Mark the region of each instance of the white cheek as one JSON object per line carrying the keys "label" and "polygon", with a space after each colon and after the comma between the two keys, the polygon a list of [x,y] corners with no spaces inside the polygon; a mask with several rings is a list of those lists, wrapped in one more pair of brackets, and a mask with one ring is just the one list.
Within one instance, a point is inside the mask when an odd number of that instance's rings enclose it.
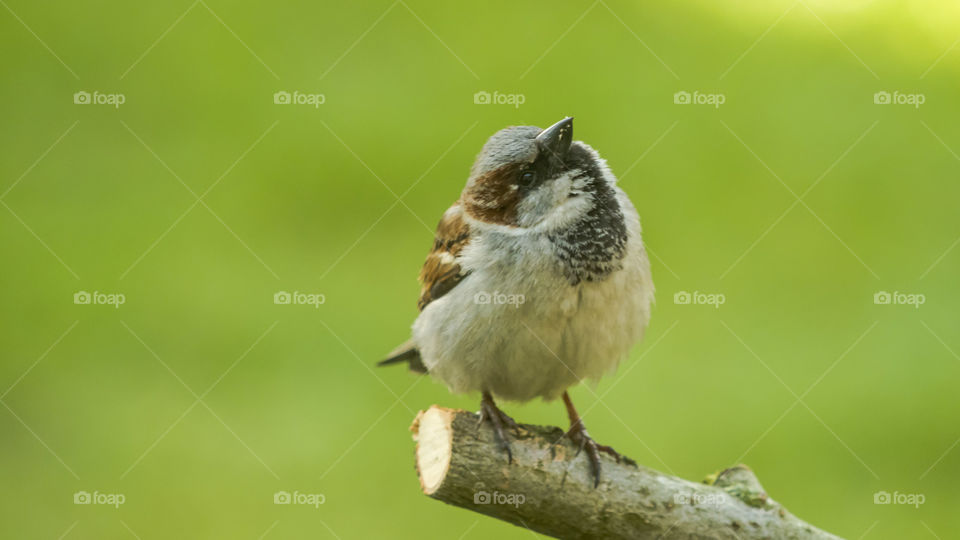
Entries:
{"label": "white cheek", "polygon": [[[551,230],[565,225],[573,221],[589,209],[590,205],[589,194],[583,193],[582,188],[586,186],[586,180],[578,178],[583,171],[577,170],[572,170],[561,176],[548,182],[534,192],[527,195],[518,207],[519,223],[522,227],[534,228],[538,230]],[[571,194],[578,194],[572,198]]]}
{"label": "white cheek", "polygon": [[518,207],[518,222],[523,227],[533,227],[547,216],[554,206],[554,198],[552,190],[544,187],[534,192],[529,194],[523,199]]}
{"label": "white cheek", "polygon": [[569,198],[553,210],[539,223],[533,229],[540,231],[551,231],[565,228],[578,221],[589,211],[592,206],[592,198],[590,194],[585,194],[573,198]]}

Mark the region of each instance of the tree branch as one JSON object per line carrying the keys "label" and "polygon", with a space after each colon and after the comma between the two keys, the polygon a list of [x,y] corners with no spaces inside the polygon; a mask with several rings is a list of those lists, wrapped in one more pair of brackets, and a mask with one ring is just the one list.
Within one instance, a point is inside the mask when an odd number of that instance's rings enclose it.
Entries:
{"label": "tree branch", "polygon": [[618,463],[602,454],[602,476],[599,488],[594,488],[587,460],[557,427],[522,425],[518,431],[510,431],[513,459],[510,465],[487,426],[479,426],[477,414],[434,406],[419,413],[410,429],[417,443],[416,464],[423,492],[432,498],[559,538],[628,538],[833,539],[839,538],[799,520],[767,495],[753,473],[744,464],[723,471],[705,483],[695,483],[639,466]]}

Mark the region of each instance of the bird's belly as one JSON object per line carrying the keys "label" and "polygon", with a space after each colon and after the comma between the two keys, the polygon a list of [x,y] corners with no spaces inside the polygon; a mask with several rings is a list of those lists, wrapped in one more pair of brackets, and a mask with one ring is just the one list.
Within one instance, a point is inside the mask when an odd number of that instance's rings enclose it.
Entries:
{"label": "bird's belly", "polygon": [[448,294],[427,306],[414,325],[414,337],[429,373],[455,392],[486,390],[503,399],[524,401],[537,397],[554,399],[570,386],[584,379],[596,379],[614,368],[641,336],[649,315],[649,291],[644,290],[643,268],[628,266],[602,281],[572,285],[560,276],[529,272],[512,275],[473,273]]}

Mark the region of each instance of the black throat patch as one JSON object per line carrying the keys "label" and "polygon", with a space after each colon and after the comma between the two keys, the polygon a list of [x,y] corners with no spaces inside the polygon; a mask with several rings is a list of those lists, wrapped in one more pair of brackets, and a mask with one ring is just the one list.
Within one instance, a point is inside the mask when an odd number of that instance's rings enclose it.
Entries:
{"label": "black throat patch", "polygon": [[614,272],[622,268],[627,245],[627,230],[624,216],[613,188],[605,181],[599,167],[590,159],[577,159],[577,166],[583,170],[589,182],[585,189],[593,196],[594,204],[590,211],[572,226],[563,231],[558,231],[550,234],[549,238],[554,246],[562,268],[563,273],[572,286],[585,281],[602,281]]}

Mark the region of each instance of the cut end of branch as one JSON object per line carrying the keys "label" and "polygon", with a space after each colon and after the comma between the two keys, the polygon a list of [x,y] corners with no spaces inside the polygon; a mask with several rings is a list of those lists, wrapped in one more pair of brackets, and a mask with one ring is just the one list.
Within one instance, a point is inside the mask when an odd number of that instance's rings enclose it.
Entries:
{"label": "cut end of branch", "polygon": [[449,469],[453,451],[453,434],[452,423],[455,416],[455,411],[437,406],[433,406],[426,411],[421,411],[416,418],[410,428],[417,443],[416,448],[416,464],[422,490],[426,495],[431,495],[439,489]]}

